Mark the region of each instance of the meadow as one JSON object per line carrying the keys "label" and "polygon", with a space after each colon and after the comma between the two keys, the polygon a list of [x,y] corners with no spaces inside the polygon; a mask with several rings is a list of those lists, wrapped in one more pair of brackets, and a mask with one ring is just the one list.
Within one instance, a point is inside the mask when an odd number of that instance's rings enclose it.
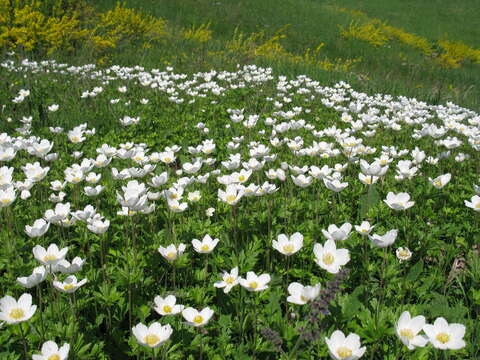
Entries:
{"label": "meadow", "polygon": [[46,360],[83,359],[474,359],[480,358],[480,245],[480,160],[479,69],[478,30],[471,27],[478,11],[473,0],[454,4],[436,0],[437,8],[407,1],[249,1],[128,1],[120,5],[104,0],[91,4],[79,1],[0,1],[0,78],[0,238],[0,358]]}

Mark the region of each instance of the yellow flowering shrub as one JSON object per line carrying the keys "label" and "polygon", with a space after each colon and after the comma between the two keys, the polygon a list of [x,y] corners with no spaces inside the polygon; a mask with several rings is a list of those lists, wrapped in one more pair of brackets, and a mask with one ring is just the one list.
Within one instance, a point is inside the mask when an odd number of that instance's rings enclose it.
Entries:
{"label": "yellow flowering shrub", "polygon": [[79,45],[93,46],[94,50],[101,55],[103,50],[116,47],[121,43],[127,43],[137,40],[143,40],[146,47],[151,42],[163,38],[166,33],[166,22],[162,19],[143,15],[132,9],[125,8],[122,3],[117,3],[116,7],[109,11],[95,15],[87,5],[83,5],[82,1],[62,0],[41,1],[37,0],[24,1],[14,0],[0,0],[0,47],[51,54],[59,50],[66,51],[72,50]]}
{"label": "yellow flowering shrub", "polygon": [[354,21],[350,23],[349,28],[341,28],[341,35],[346,38],[354,38],[365,41],[372,45],[377,46],[382,46],[389,42],[391,38],[388,33],[384,31],[384,24],[377,19],[373,19],[364,24],[360,24]]}
{"label": "yellow flowering shrub", "polygon": [[460,67],[463,62],[470,61],[479,64],[480,62],[480,50],[472,48],[462,42],[454,42],[446,40],[442,40],[437,43],[443,51],[440,55],[437,60],[441,65],[448,67],[452,67],[456,68]]}
{"label": "yellow flowering shrub", "polygon": [[213,33],[211,29],[209,29],[210,25],[210,23],[205,23],[207,24],[201,24],[201,25],[197,27],[193,26],[191,28],[183,30],[182,34],[184,39],[188,40],[192,40],[198,42],[203,43],[207,42],[212,39],[212,33]]}
{"label": "yellow flowering shrub", "polygon": [[227,51],[233,54],[241,54],[250,58],[261,57],[273,60],[286,61],[291,63],[313,65],[327,71],[337,71],[348,72],[356,63],[360,62],[360,59],[336,59],[332,61],[327,58],[320,58],[320,50],[325,44],[322,43],[313,49],[307,48],[303,54],[295,54],[288,51],[281,45],[280,41],[286,37],[285,31],[288,25],[278,30],[273,36],[267,38],[264,32],[253,33],[248,36],[236,30],[232,39],[226,43],[226,47]]}
{"label": "yellow flowering shrub", "polygon": [[121,3],[117,3],[115,8],[99,15],[94,28],[90,31],[92,35],[91,39],[95,47],[99,49],[111,47],[116,47],[119,43],[133,41],[141,39],[145,41],[155,41],[160,39],[166,35],[166,22],[162,19],[156,18],[152,16],[143,15],[132,9],[126,8]]}
{"label": "yellow flowering shrub", "polygon": [[48,17],[38,10],[39,2],[35,1],[21,8],[10,8],[10,2],[2,0],[0,4],[0,13],[9,15],[0,16],[0,46],[14,49],[20,47],[27,51],[43,49],[48,55],[59,49],[70,50],[74,41],[82,39],[88,34],[88,30],[81,28],[80,22],[77,18],[77,13],[67,14],[57,17],[52,16]]}

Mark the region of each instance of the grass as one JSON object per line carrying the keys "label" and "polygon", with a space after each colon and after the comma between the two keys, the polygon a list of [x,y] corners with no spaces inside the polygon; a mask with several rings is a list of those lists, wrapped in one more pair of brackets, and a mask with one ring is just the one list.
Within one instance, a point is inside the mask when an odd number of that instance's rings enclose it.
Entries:
{"label": "grass", "polygon": [[[271,35],[281,28],[287,25],[286,36],[280,43],[289,51],[298,54],[325,42],[320,55],[333,59],[340,58],[347,59],[362,58],[350,73],[327,73],[312,66],[287,63],[278,60],[250,59],[246,60],[275,68],[283,74],[297,75],[303,73],[330,84],[344,79],[361,90],[371,93],[379,92],[410,96],[435,104],[450,101],[475,109],[479,109],[480,91],[478,87],[480,80],[479,64],[465,64],[459,69],[446,69],[434,64],[417,51],[396,42],[377,48],[357,40],[345,39],[340,36],[340,27],[348,26],[353,19],[351,15],[334,11],[333,6],[365,11],[370,17],[379,19],[404,30],[424,37],[431,41],[446,39],[463,42],[473,47],[478,47],[479,29],[473,25],[478,17],[479,10],[474,1],[464,0],[454,3],[446,1],[413,2],[409,1],[316,1],[312,0],[258,1],[248,0],[240,2],[230,1],[187,0],[180,2],[165,0],[151,2],[130,0],[126,4],[167,20],[174,26],[185,27],[209,23],[213,34],[213,40],[194,52],[198,53],[197,58],[209,58],[204,53],[210,49],[221,49],[233,35],[236,29],[248,34],[263,31]],[[173,49],[169,62],[182,68],[208,67],[209,63],[201,64],[193,58],[183,61],[181,55],[186,49],[181,45]],[[148,51],[143,59],[149,63],[154,63],[166,49],[161,48]],[[99,1],[97,7],[106,9],[112,6],[112,1]],[[213,65],[232,66],[229,62],[211,59]],[[126,55],[123,61],[133,60],[132,55]]]}

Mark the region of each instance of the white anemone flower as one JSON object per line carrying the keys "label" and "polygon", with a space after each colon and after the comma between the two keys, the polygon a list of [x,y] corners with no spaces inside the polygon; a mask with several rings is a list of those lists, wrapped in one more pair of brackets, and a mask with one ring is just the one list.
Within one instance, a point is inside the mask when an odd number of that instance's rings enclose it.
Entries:
{"label": "white anemone flower", "polygon": [[472,195],[470,202],[466,200],[464,202],[466,206],[478,212],[480,212],[480,196],[478,195],[474,195],[473,197]]}
{"label": "white anemone flower", "polygon": [[391,245],[395,242],[396,239],[398,234],[398,230],[397,229],[393,229],[383,234],[385,235],[372,234],[374,235],[369,235],[370,241],[371,239],[373,243],[379,247],[383,248],[387,247]]}
{"label": "white anemone flower", "polygon": [[156,348],[160,346],[170,339],[173,330],[169,324],[162,326],[159,322],[154,322],[148,327],[142,323],[137,324],[136,326],[132,328],[132,332],[139,344],[146,346],[150,348]]}
{"label": "white anemone flower", "polygon": [[336,244],[334,240],[327,240],[324,245],[317,243],[314,245],[314,249],[315,261],[320,267],[326,270],[331,273],[335,274],[339,272],[341,267],[346,264],[350,261],[350,255],[348,249],[337,249]]}
{"label": "white anemone flower", "polygon": [[36,286],[45,280],[47,273],[46,269],[43,265],[38,267],[37,267],[33,270],[32,274],[27,277],[18,277],[16,280],[18,284],[25,288],[31,288],[35,286]]}
{"label": "white anemone flower", "polygon": [[209,236],[211,235],[206,234],[201,241],[197,239],[193,239],[192,242],[193,247],[196,252],[201,253],[208,254],[212,252],[217,245],[219,241],[217,238],[213,239]]}
{"label": "white anemone flower", "polygon": [[75,292],[75,291],[86,283],[87,283],[87,279],[82,279],[81,281],[77,281],[77,279],[75,275],[70,275],[62,282],[55,280],[53,282],[53,286],[58,290],[61,292],[67,293],[71,293]]}
{"label": "white anemone flower", "polygon": [[176,304],[176,297],[173,295],[169,295],[164,298],[160,296],[156,296],[154,299],[155,306],[154,309],[158,314],[164,316],[171,315],[175,315],[180,313],[184,310],[184,305]]}
{"label": "white anemone flower", "polygon": [[25,228],[25,233],[31,238],[39,237],[44,235],[48,230],[50,225],[50,223],[45,221],[44,219],[37,219],[32,226],[26,225]]}
{"label": "white anemone flower", "polygon": [[407,193],[403,192],[396,194],[392,193],[394,192],[388,192],[387,197],[384,201],[391,209],[396,210],[405,210],[411,207],[416,203],[412,201],[409,201],[411,196]]}
{"label": "white anemone flower", "polygon": [[326,343],[328,347],[331,358],[337,360],[355,360],[361,358],[366,351],[366,347],[361,347],[360,338],[356,333],[350,333],[346,338],[342,331],[336,329],[329,338],[325,338]]}
{"label": "white anemone flower", "polygon": [[218,198],[222,201],[230,205],[236,205],[244,195],[244,189],[236,184],[229,184],[224,192],[220,189],[218,189]]}
{"label": "white anemone flower", "polygon": [[173,261],[183,254],[186,248],[185,244],[182,243],[178,245],[178,248],[173,244],[168,245],[166,248],[162,246],[161,245],[158,249],[159,253],[167,260],[169,261]]}
{"label": "white anemone flower", "polygon": [[266,285],[270,282],[271,278],[269,274],[264,274],[257,276],[254,272],[250,271],[247,274],[246,278],[240,278],[239,281],[240,285],[249,291],[253,291],[256,292],[264,290],[268,288],[270,286]]}
{"label": "white anemone flower", "polygon": [[208,307],[206,307],[200,311],[197,310],[191,307],[182,310],[182,315],[187,322],[187,324],[196,327],[200,327],[206,325],[214,314],[214,311]]}
{"label": "white anemone flower", "polygon": [[441,189],[449,183],[451,179],[451,175],[452,174],[448,173],[439,176],[433,179],[429,177],[429,181],[435,188],[440,189]]}
{"label": "white anemone flower", "polygon": [[222,275],[222,280],[214,283],[214,287],[219,288],[223,288],[224,293],[228,293],[234,286],[238,285],[239,281],[238,272],[238,267],[234,267],[230,272],[230,273],[225,271]]}
{"label": "white anemone flower", "polygon": [[463,324],[454,323],[450,324],[442,317],[440,317],[435,320],[434,324],[427,324],[422,327],[424,331],[428,337],[431,343],[435,348],[443,350],[457,350],[467,346],[463,338],[465,334],[466,328]]}
{"label": "white anemone flower", "polygon": [[320,283],[313,286],[305,286],[296,282],[292,282],[288,287],[288,291],[290,295],[287,297],[287,301],[294,304],[303,305],[315,299],[319,296],[320,292],[321,285]]}
{"label": "white anemone flower", "polygon": [[294,254],[300,250],[303,246],[303,235],[299,231],[289,237],[285,234],[281,234],[278,236],[278,240],[272,240],[272,247],[284,255],[289,256]]}
{"label": "white anemone flower", "polygon": [[0,299],[0,321],[4,321],[8,324],[16,324],[25,321],[29,320],[34,314],[38,306],[32,304],[32,296],[27,293],[23,293],[18,300],[8,295]]}
{"label": "white anemone flower", "polygon": [[328,240],[341,241],[346,240],[349,236],[352,228],[351,224],[347,222],[342,225],[338,228],[335,224],[331,224],[328,226],[328,230],[322,229],[322,233]]}
{"label": "white anemone flower", "polygon": [[369,235],[375,226],[374,224],[373,226],[367,221],[361,221],[363,222],[359,225],[355,225],[355,229],[360,235],[364,236]]}
{"label": "white anemone flower", "polygon": [[70,348],[70,345],[67,343],[65,343],[59,348],[57,344],[53,341],[47,341],[43,343],[41,350],[41,354],[36,354],[32,355],[32,360],[67,360]]}
{"label": "white anemone flower", "polygon": [[410,350],[412,350],[416,347],[424,347],[428,343],[428,339],[426,336],[417,334],[422,330],[426,323],[425,316],[417,316],[412,318],[408,311],[404,311],[401,315],[398,321],[395,326],[395,328],[397,335],[405,346]]}
{"label": "white anemone flower", "polygon": [[57,264],[60,261],[64,259],[68,250],[68,246],[60,250],[56,244],[53,243],[46,249],[40,245],[36,245],[33,249],[33,253],[35,258],[42,264],[46,266],[49,266]]}

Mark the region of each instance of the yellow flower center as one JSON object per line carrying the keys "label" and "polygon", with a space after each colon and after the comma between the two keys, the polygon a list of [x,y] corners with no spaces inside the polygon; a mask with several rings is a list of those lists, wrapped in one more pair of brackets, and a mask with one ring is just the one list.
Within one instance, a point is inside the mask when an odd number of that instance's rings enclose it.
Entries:
{"label": "yellow flower center", "polygon": [[352,356],[353,353],[352,350],[346,347],[342,346],[337,349],[337,355],[341,358],[343,359],[348,357]]}
{"label": "yellow flower center", "polygon": [[67,291],[72,289],[76,286],[72,284],[67,284],[63,286],[64,290],[68,290]]}
{"label": "yellow flower center", "polygon": [[246,178],[244,175],[240,175],[239,177],[239,181],[242,182],[243,182],[247,179]]}
{"label": "yellow flower center", "polygon": [[256,282],[251,282],[250,284],[249,282],[249,287],[253,289],[256,289],[258,287],[258,283]]}
{"label": "yellow flower center", "polygon": [[405,328],[401,330],[400,333],[401,336],[404,337],[409,338],[407,339],[412,340],[414,337],[413,331],[412,330],[408,328]]}
{"label": "yellow flower center", "polygon": [[[227,195],[226,198],[227,202],[229,202],[230,203],[235,201],[236,200],[236,196],[234,195]],[[480,206],[480,203],[479,204]]]}
{"label": "yellow flower center", "polygon": [[136,156],[134,159],[134,160],[139,161],[143,160],[142,159],[142,157],[140,156]]}
{"label": "yellow flower center", "polygon": [[475,204],[475,208],[478,209],[480,209],[480,202],[479,202]]}
{"label": "yellow flower center", "polygon": [[170,253],[166,253],[168,254],[166,255],[168,259],[173,259],[171,260],[175,259],[176,255],[176,253],[174,252],[168,252]]}
{"label": "yellow flower center", "polygon": [[16,320],[18,320],[24,317],[25,315],[24,310],[20,308],[14,308],[16,309],[12,309],[9,314],[10,317]]}
{"label": "yellow flower center", "polygon": [[310,300],[305,297],[306,296],[301,295],[300,297],[301,301],[306,302],[308,302]]}
{"label": "yellow flower center", "polygon": [[404,249],[403,249],[399,251],[399,257],[404,258],[410,257],[408,256],[410,255],[408,251]]}
{"label": "yellow flower center", "polygon": [[44,262],[54,261],[58,259],[57,258],[55,255],[46,255],[43,259]]}
{"label": "yellow flower center", "polygon": [[172,309],[173,308],[168,305],[164,305],[163,307],[163,311],[166,313],[171,313]]}
{"label": "yellow flower center", "polygon": [[136,211],[130,210],[127,212],[129,213],[127,214],[131,216],[136,214]]}
{"label": "yellow flower center", "polygon": [[437,340],[443,344],[447,343],[450,339],[450,335],[446,333],[440,333],[436,335],[436,340]]}
{"label": "yellow flower center", "polygon": [[10,199],[5,199],[7,198],[3,199],[0,201],[4,204],[8,204],[10,201]]}
{"label": "yellow flower center", "polygon": [[370,184],[372,184],[372,177],[368,177],[364,179],[365,183]]}
{"label": "yellow flower center", "polygon": [[228,284],[231,284],[236,280],[232,277],[230,276],[224,281]]}
{"label": "yellow flower center", "polygon": [[160,340],[160,339],[157,335],[153,334],[149,334],[145,336],[144,341],[148,346],[155,346]]}
{"label": "yellow flower center", "polygon": [[327,253],[323,255],[322,259],[324,263],[324,264],[329,265],[331,265],[334,261],[334,257],[331,253]]}
{"label": "yellow flower center", "polygon": [[173,160],[171,158],[167,157],[166,158],[165,157],[163,161],[166,163],[169,163]]}
{"label": "yellow flower center", "polygon": [[441,187],[442,186],[442,182],[439,180],[438,180],[434,182],[434,185],[438,187]]}
{"label": "yellow flower center", "polygon": [[203,317],[200,315],[196,315],[193,320],[193,322],[197,324],[201,324],[203,321]]}
{"label": "yellow flower center", "polygon": [[50,355],[47,360],[61,360],[61,357],[57,354],[52,354],[54,355]]}
{"label": "yellow flower center", "polygon": [[209,251],[210,247],[207,245],[203,245],[201,248],[202,251]]}
{"label": "yellow flower center", "polygon": [[81,178],[76,176],[77,177],[73,177],[72,180],[75,182],[80,182],[81,180]]}
{"label": "yellow flower center", "polygon": [[71,139],[72,142],[79,142],[80,140],[81,139],[77,136],[73,136]]}
{"label": "yellow flower center", "polygon": [[283,249],[284,253],[289,254],[293,253],[294,249],[294,245],[292,244],[287,244],[283,246]]}
{"label": "yellow flower center", "polygon": [[170,197],[172,198],[170,199],[177,199],[178,198],[178,194],[174,193],[172,193]]}

